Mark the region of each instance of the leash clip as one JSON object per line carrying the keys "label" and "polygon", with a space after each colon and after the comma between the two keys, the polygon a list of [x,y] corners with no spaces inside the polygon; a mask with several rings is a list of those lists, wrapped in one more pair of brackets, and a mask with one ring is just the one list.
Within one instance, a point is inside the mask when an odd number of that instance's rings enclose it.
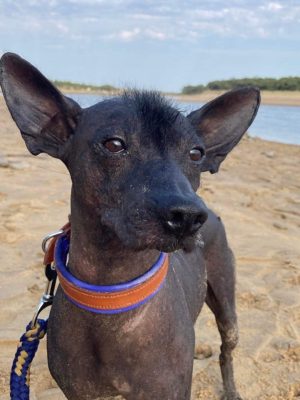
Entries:
{"label": "leash clip", "polygon": [[[41,298],[33,317],[31,322],[31,326],[32,328],[36,326],[37,320],[39,316],[39,315],[43,310],[49,306],[51,306],[53,302],[54,294],[56,282],[56,275],[52,280],[48,280],[45,291]],[[48,265],[51,267],[53,266]]]}
{"label": "leash clip", "polygon": [[[54,297],[54,293],[56,284],[57,272],[56,274],[55,266],[53,260],[51,260],[52,256],[49,257],[48,251],[53,250],[57,237],[64,233],[63,229],[46,235],[42,242],[42,248],[45,255],[45,260],[50,260],[44,263],[45,267],[45,273],[47,280],[46,288],[40,300],[33,317],[31,321],[31,326],[32,328],[36,326],[39,315],[45,308],[52,305]],[[51,241],[49,246],[46,245],[50,239]]]}

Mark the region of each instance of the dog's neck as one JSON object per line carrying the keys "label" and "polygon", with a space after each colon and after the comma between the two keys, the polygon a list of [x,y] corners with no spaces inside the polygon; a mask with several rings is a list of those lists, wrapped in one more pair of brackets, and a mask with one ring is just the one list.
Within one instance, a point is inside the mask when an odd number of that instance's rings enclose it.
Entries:
{"label": "dog's neck", "polygon": [[70,248],[68,265],[71,272],[75,277],[88,283],[99,285],[110,285],[125,282],[144,274],[155,262],[159,256],[159,251],[150,249],[141,251],[135,251],[124,246],[116,236],[109,233],[106,228],[99,223],[99,219],[87,212],[80,212],[73,202],[72,209]]}

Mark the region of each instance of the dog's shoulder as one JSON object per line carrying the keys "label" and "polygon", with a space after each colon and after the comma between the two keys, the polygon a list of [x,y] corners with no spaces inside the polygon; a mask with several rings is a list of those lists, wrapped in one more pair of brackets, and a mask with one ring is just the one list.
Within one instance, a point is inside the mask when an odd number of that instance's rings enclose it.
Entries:
{"label": "dog's shoulder", "polygon": [[226,241],[227,243],[225,229],[224,225],[220,216],[210,209],[208,209],[208,217],[206,221],[200,230],[204,244],[204,252],[210,248],[216,241]]}

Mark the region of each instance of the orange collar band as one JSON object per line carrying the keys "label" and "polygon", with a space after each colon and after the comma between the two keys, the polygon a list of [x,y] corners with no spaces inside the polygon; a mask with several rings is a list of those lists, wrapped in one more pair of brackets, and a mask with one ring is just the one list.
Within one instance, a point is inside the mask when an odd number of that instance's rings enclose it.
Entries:
{"label": "orange collar band", "polygon": [[66,263],[69,247],[69,240],[66,234],[59,237],[56,242],[54,251],[55,265],[61,286],[65,294],[70,301],[79,307],[92,312],[106,314],[116,314],[134,309],[150,300],[162,287],[168,271],[169,261],[167,253],[161,253],[156,263],[143,275],[131,281],[115,285],[110,285],[102,286],[89,284],[74,277],[67,268]]}

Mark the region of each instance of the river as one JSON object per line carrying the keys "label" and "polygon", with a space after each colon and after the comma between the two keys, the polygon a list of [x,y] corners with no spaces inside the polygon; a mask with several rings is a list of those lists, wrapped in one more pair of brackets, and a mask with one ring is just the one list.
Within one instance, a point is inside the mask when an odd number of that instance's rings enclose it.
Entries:
{"label": "river", "polygon": [[[294,144],[300,145],[300,107],[292,106],[266,105],[261,105],[255,120],[249,129],[249,134],[254,137],[258,137],[263,139],[275,141],[283,143]],[[93,94],[73,94],[68,96],[71,97],[79,103],[83,107],[88,107],[104,99],[101,96]],[[186,114],[196,109],[201,107],[204,103],[196,103],[198,102],[188,103],[177,101],[178,107]]]}

